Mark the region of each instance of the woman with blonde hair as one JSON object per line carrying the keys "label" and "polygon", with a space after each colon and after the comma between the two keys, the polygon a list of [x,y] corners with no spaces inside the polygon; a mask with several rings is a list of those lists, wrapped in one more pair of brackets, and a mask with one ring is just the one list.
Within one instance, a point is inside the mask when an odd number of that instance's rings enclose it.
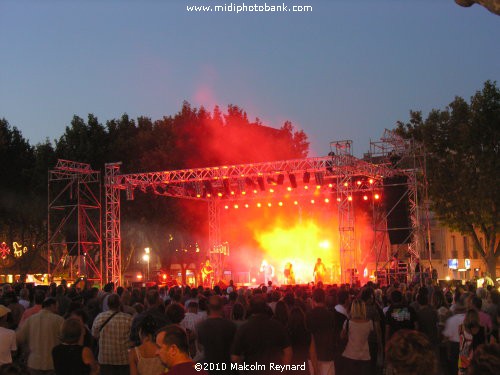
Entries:
{"label": "woman with blonde hair", "polygon": [[364,301],[360,299],[355,299],[352,303],[350,311],[350,319],[345,321],[342,331],[341,336],[347,338],[347,344],[342,356],[342,367],[346,374],[349,373],[363,375],[369,375],[371,370],[370,363],[370,355],[368,337],[374,329],[372,320],[367,319],[366,306]]}
{"label": "woman with blonde hair", "polygon": [[471,361],[473,357],[474,352],[481,344],[485,344],[486,342],[485,328],[480,325],[479,316],[478,312],[474,309],[469,309],[466,314],[463,322],[459,327],[459,349],[458,370],[458,374],[466,374]]}

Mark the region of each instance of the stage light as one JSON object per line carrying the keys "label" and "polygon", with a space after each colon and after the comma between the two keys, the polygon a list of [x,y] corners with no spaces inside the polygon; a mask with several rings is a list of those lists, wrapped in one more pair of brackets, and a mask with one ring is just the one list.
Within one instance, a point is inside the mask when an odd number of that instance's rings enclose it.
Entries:
{"label": "stage light", "polygon": [[163,274],[162,277],[163,280],[166,280],[167,279],[167,275],[165,274]]}
{"label": "stage light", "polygon": [[324,240],[319,243],[319,247],[323,249],[327,249],[330,248],[330,244],[328,240]]}
{"label": "stage light", "polygon": [[329,188],[333,188],[333,184],[330,183],[328,186]]}
{"label": "stage light", "polygon": [[304,189],[307,190],[308,188],[307,184],[306,186],[305,184]]}
{"label": "stage light", "polygon": [[374,180],[373,179],[369,179],[369,184],[373,184],[374,182]]}
{"label": "stage light", "polygon": [[296,178],[294,174],[290,174],[288,175],[290,182],[292,188],[297,188],[297,185]]}
{"label": "stage light", "polygon": [[344,187],[348,187],[348,183],[346,181],[343,185]]}
{"label": "stage light", "polygon": [[337,198],[337,202],[341,202],[341,198]]}
{"label": "stage light", "polygon": [[322,186],[318,185],[316,187],[317,190],[321,189],[321,187]]}
{"label": "stage light", "polygon": [[258,177],[257,180],[260,190],[264,191],[265,190],[265,186],[264,181],[262,177]]}
{"label": "stage light", "polygon": [[283,202],[280,201],[278,204],[279,206],[283,206]]}
{"label": "stage light", "polygon": [[231,191],[231,195],[235,195],[235,192],[233,191]]}
{"label": "stage light", "polygon": [[375,194],[374,197],[375,200],[379,200],[380,199],[380,195],[379,194]]}
{"label": "stage light", "polygon": [[206,198],[210,198],[211,196],[211,194],[209,192],[206,196],[208,197]]}
{"label": "stage light", "polygon": [[242,191],[241,193],[242,195],[246,195],[246,191]]}
{"label": "stage light", "polygon": [[277,184],[273,177],[269,176],[267,178],[267,183],[271,185],[275,185]]}
{"label": "stage light", "polygon": [[201,198],[201,195],[199,194],[196,195],[197,198]]}
{"label": "stage light", "polygon": [[359,180],[355,183],[359,186],[362,184],[362,181]]}
{"label": "stage light", "polygon": [[308,171],[304,172],[303,177],[303,183],[307,183],[305,184],[309,183],[310,179],[310,172],[306,172]]}
{"label": "stage light", "polygon": [[256,194],[259,192],[257,190],[253,190],[253,193]]}
{"label": "stage light", "polygon": [[325,203],[329,203],[329,199],[327,198],[325,198],[324,201]]}
{"label": "stage light", "polygon": [[292,187],[287,187],[287,191],[292,191]]}
{"label": "stage light", "polygon": [[269,191],[270,193],[274,193],[274,189],[271,188]]}
{"label": "stage light", "polygon": [[368,196],[364,195],[363,198],[363,200],[367,201],[368,200]]}
{"label": "stage light", "polygon": [[245,183],[250,187],[254,187],[255,186],[255,182],[249,177],[246,177],[245,179]]}
{"label": "stage light", "polygon": [[222,197],[223,194],[220,192],[217,194],[219,197]]}
{"label": "stage light", "polygon": [[207,194],[207,196],[212,195],[213,193],[213,187],[211,182],[209,181],[205,181],[203,182],[204,184],[205,190]]}
{"label": "stage light", "polygon": [[257,202],[257,207],[260,208],[262,206],[260,202],[258,204]]}
{"label": "stage light", "polygon": [[234,206],[235,209],[238,209],[239,207],[238,203],[237,205],[236,203]]}
{"label": "stage light", "polygon": [[315,202],[315,200],[313,198],[310,202],[312,203],[310,204],[314,204]]}
{"label": "stage light", "polygon": [[245,208],[249,208],[249,205],[247,204],[245,204]]}
{"label": "stage light", "polygon": [[128,185],[127,184],[126,191],[126,198],[129,202],[130,201],[134,200],[134,188],[132,186]]}
{"label": "stage light", "polygon": [[352,201],[353,200],[352,196],[348,196],[348,201]]}
{"label": "stage light", "polygon": [[271,208],[272,204],[270,202],[267,204],[269,208],[270,206]]}
{"label": "stage light", "polygon": [[314,173],[315,179],[316,184],[322,186],[324,183],[324,176],[323,172],[316,172]]}
{"label": "stage light", "polygon": [[226,210],[230,208],[228,207],[230,206],[226,205],[224,207]]}
{"label": "stage light", "polygon": [[278,176],[277,180],[277,184],[280,185],[282,185],[284,181],[284,175],[280,173]]}
{"label": "stage light", "polygon": [[298,205],[298,201],[294,201],[294,205]]}
{"label": "stage light", "polygon": [[223,182],[224,191],[226,195],[230,195],[230,183],[228,179],[224,179]]}

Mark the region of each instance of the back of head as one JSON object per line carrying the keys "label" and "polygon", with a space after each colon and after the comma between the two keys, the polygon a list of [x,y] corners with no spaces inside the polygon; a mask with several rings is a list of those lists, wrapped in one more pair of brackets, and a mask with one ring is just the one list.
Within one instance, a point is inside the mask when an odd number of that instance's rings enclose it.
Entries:
{"label": "back of head", "polygon": [[114,288],[114,284],[115,283],[111,282],[105,285],[103,289],[104,291],[109,293],[113,292]]}
{"label": "back of head", "polygon": [[313,301],[318,304],[321,304],[325,303],[325,292],[324,290],[320,288],[315,288],[317,289],[314,289],[312,296]]}
{"label": "back of head", "polygon": [[468,369],[468,375],[494,375],[498,374],[498,370],[500,367],[500,346],[499,342],[494,344],[488,344],[479,346],[474,352],[472,360]]}
{"label": "back of head", "polygon": [[155,306],[159,304],[160,302],[160,298],[158,290],[154,289],[151,289],[147,291],[145,299],[149,307]]}
{"label": "back of head", "polygon": [[437,365],[437,359],[433,347],[427,337],[420,332],[407,330],[399,330],[392,336],[387,345],[386,350],[386,359],[389,366],[393,368],[395,373],[399,375],[419,375],[421,374],[432,375],[436,373]]}
{"label": "back of head", "polygon": [[167,307],[166,312],[167,317],[171,323],[176,324],[180,323],[184,318],[185,314],[184,308],[179,304],[178,303],[174,303],[172,304],[171,304]]}
{"label": "back of head", "polygon": [[170,345],[176,345],[179,350],[185,354],[187,354],[189,350],[188,342],[188,338],[186,333],[183,328],[175,324],[166,326],[159,332],[165,332],[163,339],[163,343]]}
{"label": "back of head", "polygon": [[262,296],[259,295],[255,295],[251,298],[250,303],[249,314],[267,314],[268,312],[267,306],[265,300]]}
{"label": "back of head", "polygon": [[217,295],[216,295],[209,297],[208,305],[208,309],[209,313],[213,314],[217,314],[222,312],[223,306],[223,302],[221,297]]}
{"label": "back of head", "polygon": [[155,334],[158,328],[158,326],[154,318],[150,315],[146,315],[141,321],[138,328],[139,328],[139,332],[142,337],[153,337]]}
{"label": "back of head", "polygon": [[111,294],[108,298],[108,305],[109,309],[114,310],[119,310],[121,303],[120,298],[118,294]]}
{"label": "back of head", "polygon": [[366,320],[366,305],[364,301],[360,299],[356,299],[352,302],[350,314],[352,319]]}
{"label": "back of head", "polygon": [[349,297],[349,293],[347,291],[343,290],[342,290],[337,294],[338,302],[340,305],[344,305],[347,301]]}
{"label": "back of head", "polygon": [[53,297],[47,297],[42,303],[42,308],[48,308],[56,305],[57,302],[55,298]]}
{"label": "back of head", "polygon": [[398,304],[402,303],[403,299],[403,295],[402,295],[401,291],[397,290],[393,290],[391,294],[391,299],[392,303],[397,304]]}
{"label": "back of head", "polygon": [[61,329],[61,333],[60,338],[62,343],[69,344],[74,344],[78,342],[82,334],[83,327],[81,321],[76,318],[69,318],[62,323]]}

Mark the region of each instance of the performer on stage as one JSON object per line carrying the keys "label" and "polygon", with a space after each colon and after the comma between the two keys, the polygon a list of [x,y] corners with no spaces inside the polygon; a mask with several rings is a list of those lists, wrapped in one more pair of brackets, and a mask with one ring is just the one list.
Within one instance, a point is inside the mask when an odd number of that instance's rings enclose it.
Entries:
{"label": "performer on stage", "polygon": [[293,265],[289,262],[287,262],[284,269],[285,285],[294,285],[295,283],[295,275],[293,269]]}
{"label": "performer on stage", "polygon": [[210,259],[206,257],[206,260],[201,269],[202,279],[203,286],[206,287],[210,288],[212,287],[213,279],[213,272],[214,272],[213,268],[210,263]]}
{"label": "performer on stage", "polygon": [[261,264],[260,271],[264,276],[264,283],[267,287],[269,281],[273,282],[274,272],[275,272],[274,267],[265,260],[263,260]]}
{"label": "performer on stage", "polygon": [[326,273],[326,268],[324,264],[322,262],[321,258],[317,258],[317,261],[315,265],[313,274],[315,283],[317,284],[319,282],[324,282],[324,280]]}

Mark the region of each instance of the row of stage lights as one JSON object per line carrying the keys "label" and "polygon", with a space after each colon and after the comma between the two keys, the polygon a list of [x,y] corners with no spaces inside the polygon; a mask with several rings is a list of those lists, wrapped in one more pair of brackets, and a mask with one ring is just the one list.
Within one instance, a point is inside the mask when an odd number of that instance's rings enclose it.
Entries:
{"label": "row of stage lights", "polygon": [[[226,204],[223,208],[227,210],[231,208],[237,209],[242,208],[258,207],[257,208],[267,207],[271,208],[275,205],[269,201],[266,205],[260,202],[253,204],[246,203],[244,204],[231,204],[233,205]],[[314,199],[309,200],[309,204],[323,203],[327,204],[331,202],[329,198],[325,198],[320,200]],[[373,195],[373,199],[376,201],[380,200],[381,195],[377,193]],[[285,205],[283,201],[279,201],[275,206],[282,207]],[[369,199],[368,195],[363,195],[362,198],[363,201],[368,201]],[[295,206],[299,205],[299,201],[294,199],[293,204]],[[353,201],[353,197],[348,195],[347,200],[349,201]],[[341,202],[341,198],[336,198],[337,202]]]}
{"label": "row of stage lights", "polygon": [[[207,193],[203,196],[200,192],[196,194],[196,198],[203,198],[201,197],[211,198],[212,196],[221,198],[225,196],[233,196],[233,197],[237,195],[235,191],[226,188],[226,193],[220,192],[215,193],[217,194]],[[272,187],[267,190],[270,193],[275,193],[276,191],[275,187]],[[289,185],[286,189],[288,192],[292,192],[295,189]],[[305,191],[310,190],[310,185],[304,185],[303,188]],[[239,193],[243,196],[247,195],[247,190],[243,190]],[[260,190],[254,189],[250,192],[257,195]],[[358,187],[362,185],[362,181],[358,180],[355,183]],[[321,190],[323,186],[321,185],[316,185],[315,188],[317,190]],[[373,179],[369,179],[368,182],[371,185],[373,185],[374,181]],[[328,188],[332,189],[334,186],[332,183],[328,184]],[[343,187],[348,187],[349,185],[346,181]],[[262,192],[266,191],[266,189],[261,187],[260,191]],[[368,200],[368,198],[365,194],[364,200]],[[296,192],[299,187],[295,187]],[[379,194],[375,194],[375,196],[379,196]],[[374,199],[379,199],[378,197]]]}

